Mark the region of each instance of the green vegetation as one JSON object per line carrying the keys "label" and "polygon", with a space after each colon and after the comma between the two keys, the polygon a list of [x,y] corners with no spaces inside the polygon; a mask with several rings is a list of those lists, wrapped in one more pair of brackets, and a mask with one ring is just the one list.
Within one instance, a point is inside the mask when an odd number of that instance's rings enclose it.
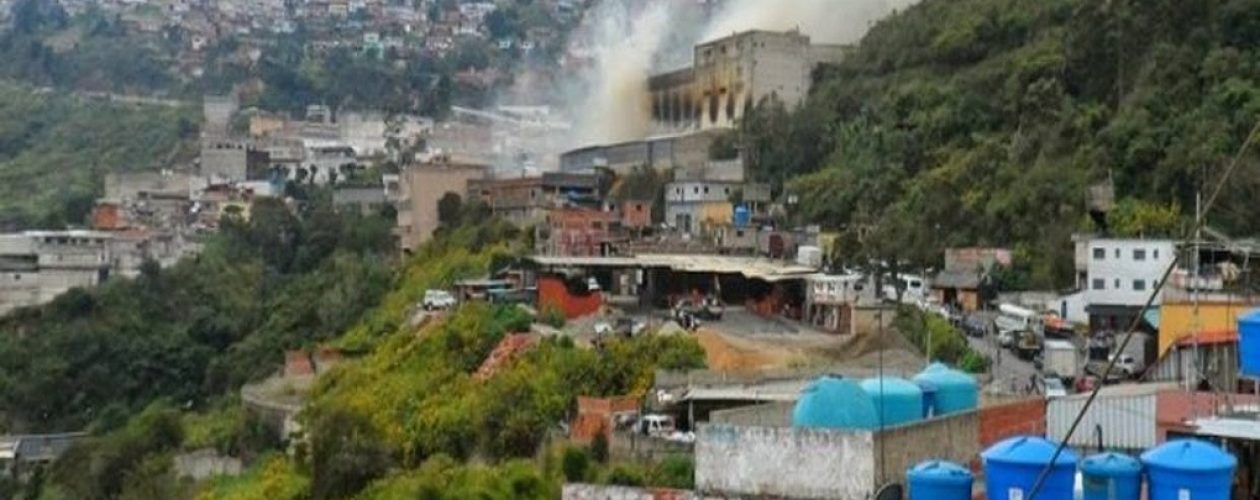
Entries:
{"label": "green vegetation", "polygon": [[387,220],[334,214],[325,195],[294,214],[281,200],[258,199],[248,222],[228,219],[200,256],[164,270],[149,266],[136,280],[113,280],[96,289],[71,291],[45,306],[15,312],[0,323],[7,340],[0,344],[0,403],[6,409],[2,425],[8,431],[55,431],[116,428],[129,416],[159,398],[197,407],[239,387],[245,381],[268,374],[280,364],[283,350],[327,341],[357,322],[362,312],[375,305],[389,285],[389,271],[381,257],[393,251]]}
{"label": "green vegetation", "polygon": [[[844,247],[853,262],[874,254],[931,266],[943,246],[1000,245],[1022,250],[1030,259],[1029,286],[1047,288],[1071,284],[1071,232],[1092,228],[1085,213],[1086,186],[1113,178],[1120,205],[1109,224],[1119,234],[1165,235],[1179,227],[1199,188],[1212,185],[1260,116],[1260,81],[1256,72],[1259,2],[1255,0],[1104,2],[1085,0],[927,0],[877,24],[845,62],[819,72],[815,90],[801,109],[791,112],[770,104],[761,104],[743,124],[743,140],[755,175],[799,196],[798,218],[863,236],[862,243]],[[1258,207],[1250,201],[1260,184],[1260,170],[1244,167],[1231,181],[1209,223],[1237,236],[1253,234]],[[1255,153],[1243,160],[1254,166]]]}
{"label": "green vegetation", "polygon": [[985,356],[972,349],[961,331],[951,325],[948,320],[935,314],[926,313],[914,307],[904,306],[899,309],[893,324],[894,328],[910,342],[935,361],[941,361],[969,372],[980,373],[988,369],[989,361]]}
{"label": "green vegetation", "polygon": [[178,160],[186,160],[197,131],[197,118],[193,110],[183,108],[137,107],[82,101],[60,94],[39,92],[27,87],[0,82],[0,229],[19,229],[37,227],[59,227],[69,224],[82,224],[103,187],[102,178],[107,173],[168,167]]}

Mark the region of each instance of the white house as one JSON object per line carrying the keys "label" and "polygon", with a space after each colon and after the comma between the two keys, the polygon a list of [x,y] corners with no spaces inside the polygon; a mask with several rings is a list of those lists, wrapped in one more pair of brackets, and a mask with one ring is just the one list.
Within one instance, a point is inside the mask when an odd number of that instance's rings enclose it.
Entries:
{"label": "white house", "polygon": [[[1176,260],[1176,243],[1171,240],[1137,239],[1114,239],[1090,237],[1079,237],[1075,239],[1076,245],[1076,263],[1078,287],[1082,290],[1085,309],[1089,316],[1091,328],[1120,329],[1127,328],[1134,317],[1141,314],[1152,290],[1157,286],[1165,271]],[[1161,298],[1157,296],[1152,306],[1157,307]]]}

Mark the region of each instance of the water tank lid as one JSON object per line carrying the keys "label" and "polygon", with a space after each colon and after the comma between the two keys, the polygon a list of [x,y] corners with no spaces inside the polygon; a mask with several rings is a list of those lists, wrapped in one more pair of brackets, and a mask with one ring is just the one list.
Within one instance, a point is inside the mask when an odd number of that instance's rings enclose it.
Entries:
{"label": "water tank lid", "polygon": [[969,484],[973,479],[971,471],[955,463],[944,461],[927,461],[919,464],[911,468],[907,473],[907,477],[913,480],[926,480],[935,484],[955,484],[962,485]]}
{"label": "water tank lid", "polygon": [[1260,308],[1256,308],[1244,314],[1239,316],[1237,321],[1241,324],[1247,324],[1260,326]]}
{"label": "water tank lid", "polygon": [[793,427],[838,428],[873,428],[879,425],[874,403],[855,381],[829,376],[824,376],[811,382],[802,392],[794,408],[792,416]]}
{"label": "water tank lid", "polygon": [[1142,462],[1149,466],[1188,471],[1214,471],[1234,468],[1237,464],[1237,458],[1215,445],[1198,439],[1181,439],[1170,441],[1153,449],[1149,450],[1141,455]]}
{"label": "water tank lid", "polygon": [[1142,470],[1142,464],[1137,459],[1127,455],[1112,452],[1108,452],[1090,456],[1082,460],[1081,465],[1082,471],[1088,474],[1110,476],[1134,477],[1139,475]]}
{"label": "water tank lid", "polygon": [[[982,456],[986,463],[990,461],[1026,465],[1043,465],[1049,462],[1054,455],[1057,445],[1043,438],[1032,436],[1018,436],[1009,438],[994,445],[983,452]],[[1077,461],[1076,455],[1066,447],[1059,455],[1055,462],[1055,466],[1075,465]]]}

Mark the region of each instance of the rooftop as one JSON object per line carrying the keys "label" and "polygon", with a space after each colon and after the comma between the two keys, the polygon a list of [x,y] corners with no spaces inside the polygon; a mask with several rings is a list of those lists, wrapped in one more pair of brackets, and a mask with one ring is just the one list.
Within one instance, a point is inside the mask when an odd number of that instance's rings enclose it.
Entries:
{"label": "rooftop", "polygon": [[786,261],[761,258],[717,255],[694,255],[642,254],[630,257],[579,257],[557,256],[534,256],[528,258],[541,266],[572,267],[658,268],[663,268],[678,272],[714,273],[719,274],[740,274],[746,277],[771,282],[792,279],[803,279],[816,273],[818,269],[814,267],[801,265]]}

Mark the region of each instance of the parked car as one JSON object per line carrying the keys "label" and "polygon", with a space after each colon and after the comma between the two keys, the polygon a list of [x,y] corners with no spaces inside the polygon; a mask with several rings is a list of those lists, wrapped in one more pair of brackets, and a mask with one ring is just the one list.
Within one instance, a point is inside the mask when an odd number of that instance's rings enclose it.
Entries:
{"label": "parked car", "polygon": [[1128,354],[1112,355],[1117,358],[1114,369],[1122,374],[1125,378],[1132,378],[1142,373],[1145,367],[1143,362],[1132,355]]}
{"label": "parked car", "polygon": [[963,325],[964,332],[969,336],[979,338],[983,337],[987,333],[988,327],[987,323],[983,318],[976,316],[978,317],[969,317],[964,320]]}
{"label": "parked car", "polygon": [[1040,379],[1043,390],[1043,393],[1047,399],[1051,399],[1056,398],[1068,396],[1067,390],[1063,383],[1059,378],[1053,377],[1044,377]]}
{"label": "parked car", "polygon": [[1008,330],[1000,332],[997,338],[1001,348],[1015,348],[1016,332]]}
{"label": "parked car", "polygon": [[425,292],[422,302],[423,308],[428,311],[449,309],[457,304],[457,300],[450,292],[443,290],[436,290],[430,289]]}
{"label": "parked car", "polygon": [[682,315],[690,315],[702,320],[711,321],[720,320],[724,312],[724,307],[716,297],[709,296],[703,299],[698,303],[689,299],[680,300],[674,307],[674,313],[675,319],[681,321]]}
{"label": "parked car", "polygon": [[650,436],[661,437],[669,436],[677,430],[674,418],[668,415],[654,414],[646,414],[639,419],[636,425],[636,431],[641,434]]}

